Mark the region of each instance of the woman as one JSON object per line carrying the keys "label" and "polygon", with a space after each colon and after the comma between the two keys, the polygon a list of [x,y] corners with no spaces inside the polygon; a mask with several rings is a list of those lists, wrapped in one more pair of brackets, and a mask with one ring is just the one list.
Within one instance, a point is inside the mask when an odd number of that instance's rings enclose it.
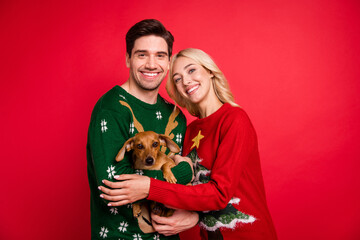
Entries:
{"label": "woman", "polygon": [[[190,157],[193,163],[195,178],[192,186],[185,186],[177,184],[172,184],[143,176],[122,175],[117,179],[126,181],[120,183],[123,190],[115,192],[102,186],[102,197],[109,200],[112,206],[124,205],[145,198],[163,203],[175,208],[191,210],[200,212],[200,219],[201,235],[202,239],[277,239],[272,220],[267,206],[259,157],[256,133],[246,113],[234,101],[226,80],[223,74],[211,58],[201,50],[189,48],[181,51],[173,57],[169,74],[169,78],[166,86],[169,94],[179,106],[186,107],[189,113],[199,118],[189,125],[187,129],[183,147],[183,155]],[[176,162],[185,158],[176,157]],[[113,183],[105,182],[110,188]]]}

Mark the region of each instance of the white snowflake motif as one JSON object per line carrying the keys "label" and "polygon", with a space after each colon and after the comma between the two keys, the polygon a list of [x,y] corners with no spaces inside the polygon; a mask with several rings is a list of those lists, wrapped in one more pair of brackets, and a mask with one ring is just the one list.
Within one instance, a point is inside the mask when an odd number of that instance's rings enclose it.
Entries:
{"label": "white snowflake motif", "polygon": [[182,135],[183,134],[179,133],[177,134],[176,135],[176,140],[174,140],[178,143],[181,143],[182,141]]}
{"label": "white snowflake motif", "polygon": [[143,171],[139,169],[135,169],[135,174],[140,175],[144,175],[144,172]]}
{"label": "white snowflake motif", "polygon": [[129,132],[130,134],[134,133],[134,123],[133,122],[131,123],[130,124]]}
{"label": "white snowflake motif", "polygon": [[110,208],[110,210],[111,214],[116,215],[118,214],[118,209],[116,208]]}
{"label": "white snowflake motif", "polygon": [[156,240],[160,240],[160,238],[159,234],[154,235],[154,238],[152,239]]}
{"label": "white snowflake motif", "polygon": [[139,234],[134,234],[133,236],[133,240],[142,240],[141,235]]}
{"label": "white snowflake motif", "polygon": [[118,228],[120,232],[124,232],[127,231],[128,223],[126,222],[121,222],[119,228]]}
{"label": "white snowflake motif", "polygon": [[160,111],[157,111],[156,113],[156,117],[158,120],[162,119],[162,115]]}
{"label": "white snowflake motif", "polygon": [[101,227],[101,230],[99,234],[100,234],[100,237],[105,238],[107,237],[107,233],[109,232],[107,228],[105,227]]}
{"label": "white snowflake motif", "polygon": [[101,129],[102,133],[106,132],[108,130],[107,123],[105,119],[101,120]]}
{"label": "white snowflake motif", "polygon": [[111,179],[114,177],[115,173],[115,167],[111,165],[110,168],[109,166],[107,170],[108,174],[108,178]]}

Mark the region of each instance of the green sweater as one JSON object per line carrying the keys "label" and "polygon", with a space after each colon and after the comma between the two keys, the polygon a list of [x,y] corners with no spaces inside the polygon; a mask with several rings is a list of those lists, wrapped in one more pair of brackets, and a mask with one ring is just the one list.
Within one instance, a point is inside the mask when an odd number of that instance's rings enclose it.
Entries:
{"label": "green sweater", "polygon": [[[132,168],[131,161],[131,152],[126,154],[124,159],[118,163],[115,160],[116,155],[127,139],[134,136],[138,132],[150,130],[159,133],[167,135],[181,147],[182,145],[186,128],[186,118],[179,110],[165,100],[158,94],[157,104],[148,104],[141,101],[128,93],[120,86],[116,86],[100,98],[93,110],[88,133],[87,154],[87,159],[88,179],[90,187],[91,197],[91,233],[92,239],[129,239],[133,240],[160,239],[179,239],[177,235],[170,237],[166,237],[157,233],[143,233],[139,227],[137,219],[133,217],[131,204],[119,207],[108,207],[107,202],[100,197],[100,192],[97,187],[103,184],[101,182],[104,178],[114,182],[114,175],[133,173],[142,174],[164,181],[161,170],[151,170],[136,171]],[[172,169],[175,176],[180,184],[186,184],[190,182],[192,177],[192,172],[189,163],[182,162]]]}

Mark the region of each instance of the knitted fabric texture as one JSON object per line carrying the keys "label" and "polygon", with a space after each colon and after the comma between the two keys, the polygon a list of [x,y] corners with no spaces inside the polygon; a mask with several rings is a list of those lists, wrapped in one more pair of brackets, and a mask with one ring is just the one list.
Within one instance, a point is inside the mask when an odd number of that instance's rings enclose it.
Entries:
{"label": "knitted fabric texture", "polygon": [[[146,131],[152,131],[169,136],[175,142],[181,147],[184,139],[184,135],[186,127],[186,119],[183,114],[159,95],[156,104],[148,104],[141,101],[128,93],[120,86],[116,86],[100,98],[93,110],[88,133],[87,154],[87,166],[91,197],[91,233],[92,239],[129,239],[133,240],[160,239],[178,239],[178,235],[167,237],[154,233],[143,233],[139,227],[137,220],[133,216],[131,204],[119,207],[108,207],[106,201],[100,198],[101,193],[98,189],[103,179],[114,181],[114,176],[121,174],[143,174],[160,180],[164,180],[163,176],[161,171],[152,170],[133,170],[131,162],[131,152],[127,153],[122,161],[116,162],[115,157],[127,139],[134,136],[137,132]],[[180,184],[186,184],[191,181],[192,173],[189,163],[183,162],[171,169]]]}
{"label": "knitted fabric texture", "polygon": [[148,199],[161,202],[178,208],[200,211],[200,219],[201,235],[203,239],[259,239],[277,239],[272,220],[267,206],[259,156],[257,138],[255,131],[245,111],[238,107],[233,107],[229,104],[224,104],[219,110],[207,117],[193,121],[187,129],[183,147],[183,155],[189,156],[192,160],[194,165],[195,179],[192,186],[173,185],[152,179]]}

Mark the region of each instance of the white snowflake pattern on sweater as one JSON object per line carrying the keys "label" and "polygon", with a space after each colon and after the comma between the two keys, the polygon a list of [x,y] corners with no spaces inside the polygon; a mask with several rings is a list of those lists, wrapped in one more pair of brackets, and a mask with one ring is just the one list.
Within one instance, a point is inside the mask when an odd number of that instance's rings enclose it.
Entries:
{"label": "white snowflake pattern on sweater", "polygon": [[107,170],[109,180],[110,179],[112,179],[114,177],[115,173],[115,166],[111,166],[113,165],[109,166]]}
{"label": "white snowflake pattern on sweater", "polygon": [[103,133],[107,131],[108,130],[107,123],[105,119],[101,120],[101,124],[100,122],[101,128],[101,132]]}
{"label": "white snowflake pattern on sweater", "polygon": [[120,232],[124,232],[127,231],[127,227],[129,226],[127,222],[121,222],[119,228],[118,228]]}
{"label": "white snowflake pattern on sweater", "polygon": [[162,115],[160,111],[157,111],[156,113],[156,117],[159,121],[160,120],[162,119]]}
{"label": "white snowflake pattern on sweater", "polygon": [[101,231],[99,232],[100,236],[100,237],[105,238],[106,238],[109,231],[106,227],[102,226],[104,227],[101,227]]}

